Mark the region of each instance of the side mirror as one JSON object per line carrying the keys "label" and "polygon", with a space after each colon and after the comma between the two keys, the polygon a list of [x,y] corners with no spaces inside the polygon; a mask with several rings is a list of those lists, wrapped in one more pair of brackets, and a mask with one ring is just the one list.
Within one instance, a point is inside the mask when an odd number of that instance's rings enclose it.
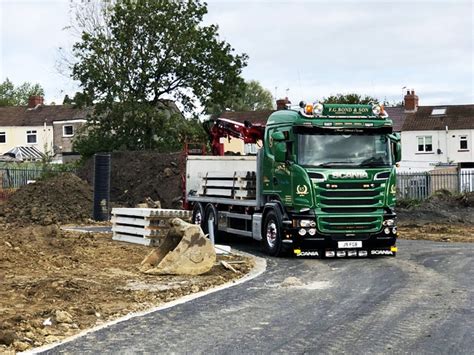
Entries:
{"label": "side mirror", "polygon": [[283,142],[277,142],[275,145],[275,161],[281,163],[286,161],[286,144]]}
{"label": "side mirror", "polygon": [[272,133],[271,138],[276,142],[281,142],[285,140],[285,137],[283,133],[284,132],[276,131]]}
{"label": "side mirror", "polygon": [[396,132],[397,133],[390,134],[389,137],[392,143],[392,148],[394,152],[395,163],[397,163],[401,161],[401,142],[400,144],[401,138],[400,133]]}
{"label": "side mirror", "polygon": [[401,144],[400,142],[396,142],[395,145],[395,159],[396,163],[397,163],[401,161]]}

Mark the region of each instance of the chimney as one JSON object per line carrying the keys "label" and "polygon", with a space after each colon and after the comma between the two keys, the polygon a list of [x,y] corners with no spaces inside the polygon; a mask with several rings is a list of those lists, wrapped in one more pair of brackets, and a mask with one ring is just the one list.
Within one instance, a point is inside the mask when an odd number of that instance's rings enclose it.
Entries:
{"label": "chimney", "polygon": [[414,89],[410,90],[412,91],[408,90],[406,95],[404,97],[404,103],[405,111],[408,112],[416,112],[418,107],[418,97],[415,93]]}
{"label": "chimney", "polygon": [[39,105],[43,105],[44,100],[43,96],[35,95],[34,96],[30,96],[28,100],[28,108],[34,108],[38,106]]}
{"label": "chimney", "polygon": [[287,109],[287,105],[291,104],[291,101],[289,101],[288,97],[283,98],[285,99],[280,99],[276,101],[276,109],[279,110],[285,110]]}

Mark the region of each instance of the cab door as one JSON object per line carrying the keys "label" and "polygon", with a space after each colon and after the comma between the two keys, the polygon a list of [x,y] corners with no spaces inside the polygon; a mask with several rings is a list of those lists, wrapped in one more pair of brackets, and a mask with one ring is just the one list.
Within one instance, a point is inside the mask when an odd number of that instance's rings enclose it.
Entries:
{"label": "cab door", "polygon": [[289,140],[289,131],[287,127],[276,128],[275,132],[282,132],[285,138],[283,141],[273,142],[272,149],[274,157],[277,155],[276,149],[284,150],[285,152],[284,159],[274,159],[274,171],[272,179],[273,188],[275,193],[286,206],[292,205],[292,166],[289,162],[289,158],[291,153],[291,144]]}

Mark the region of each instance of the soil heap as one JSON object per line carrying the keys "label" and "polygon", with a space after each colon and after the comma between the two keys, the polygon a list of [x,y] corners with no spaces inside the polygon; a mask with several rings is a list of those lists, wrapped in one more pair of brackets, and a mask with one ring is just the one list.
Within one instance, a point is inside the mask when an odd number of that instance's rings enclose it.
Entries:
{"label": "soil heap", "polygon": [[465,193],[458,195],[445,190],[440,190],[424,201],[411,201],[407,204],[402,204],[398,206],[396,210],[400,225],[416,225],[420,226],[431,223],[465,225],[474,225],[474,192]]}
{"label": "soil heap", "polygon": [[77,176],[71,173],[62,173],[50,178],[26,185],[17,190],[6,203],[0,206],[0,221],[5,223],[21,225],[33,224],[48,225],[59,223],[70,223],[83,221],[91,218],[93,195],[91,187],[84,181]]}
{"label": "soil heap", "polygon": [[[182,152],[170,153],[160,153],[152,151],[124,151],[122,152],[113,152],[111,159],[111,186],[110,195],[112,204],[116,206],[133,207],[142,202],[148,197],[155,201],[160,201],[162,208],[180,208],[182,196],[182,184],[181,177],[184,172],[184,161]],[[88,160],[80,170],[78,175],[93,185],[94,158]]]}

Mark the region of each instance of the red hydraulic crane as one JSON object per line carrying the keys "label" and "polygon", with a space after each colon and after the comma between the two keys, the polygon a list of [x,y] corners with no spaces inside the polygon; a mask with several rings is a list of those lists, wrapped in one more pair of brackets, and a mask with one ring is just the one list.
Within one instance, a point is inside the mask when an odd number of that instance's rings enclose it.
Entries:
{"label": "red hydraulic crane", "polygon": [[227,138],[231,137],[241,139],[246,143],[256,143],[260,140],[263,141],[265,128],[265,125],[261,124],[253,124],[247,120],[243,123],[224,118],[218,118],[216,119],[205,122],[204,126],[211,140],[211,150],[213,155],[224,155],[224,147],[219,138]]}

